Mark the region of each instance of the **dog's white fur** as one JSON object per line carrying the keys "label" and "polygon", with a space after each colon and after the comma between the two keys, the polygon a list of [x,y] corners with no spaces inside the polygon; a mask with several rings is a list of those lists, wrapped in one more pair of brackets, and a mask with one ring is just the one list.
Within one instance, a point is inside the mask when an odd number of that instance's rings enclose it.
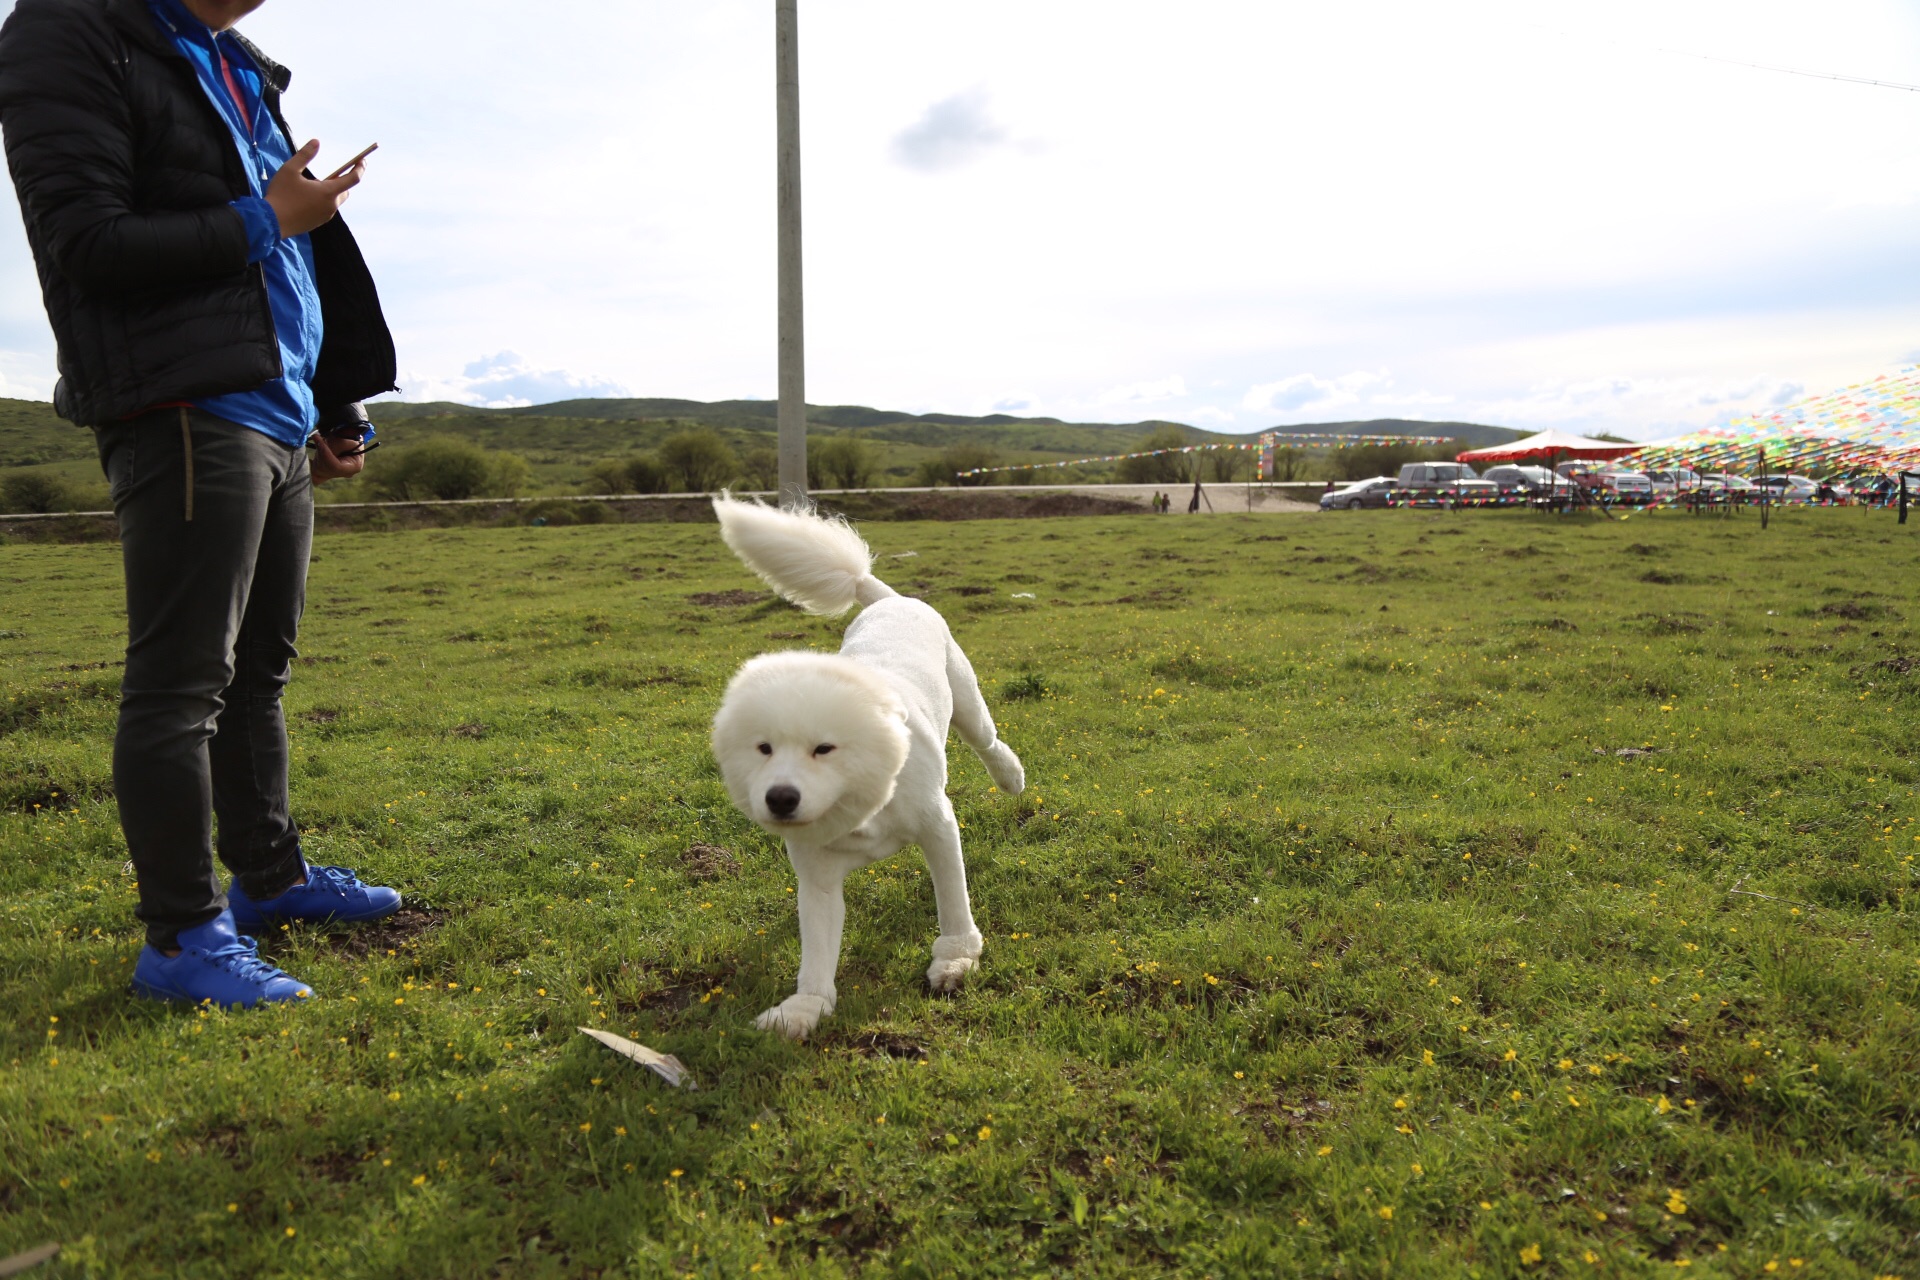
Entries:
{"label": "dog's white fur", "polygon": [[713,504],[726,544],[777,593],[815,614],[838,614],[857,603],[863,606],[836,655],[793,651],[763,655],[748,661],[730,683],[712,727],[712,748],[733,803],[750,819],[783,839],[795,873],[802,954],[796,994],[761,1014],[756,1025],[801,1040],[836,1006],[835,980],[845,915],[843,878],[914,843],[922,848],[933,883],[940,931],[926,978],[936,992],[956,989],[982,953],[983,940],[971,916],[958,823],[945,793],[948,724],[975,751],[1000,789],[1014,795],[1024,788],[1024,771],[1015,753],[1000,741],[973,671],[940,614],[925,603],[901,597],[871,574],[872,552],[846,521],[739,501],[723,493]]}

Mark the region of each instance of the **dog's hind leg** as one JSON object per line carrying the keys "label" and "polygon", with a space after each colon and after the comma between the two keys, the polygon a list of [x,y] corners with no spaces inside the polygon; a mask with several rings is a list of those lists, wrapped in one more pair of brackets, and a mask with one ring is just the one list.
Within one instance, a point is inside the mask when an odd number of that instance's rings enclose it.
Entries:
{"label": "dog's hind leg", "polygon": [[796,993],[757,1016],[756,1026],[763,1031],[776,1031],[793,1040],[804,1039],[836,1006],[835,978],[842,939],[845,911],[843,881],[849,864],[838,859],[791,856],[798,882],[796,898],[801,939],[801,961]]}
{"label": "dog's hind leg", "polygon": [[957,643],[948,637],[946,666],[953,704],[952,724],[961,738],[979,757],[998,787],[1010,796],[1024,789],[1024,769],[1016,754],[997,738],[997,731],[970,662]]}
{"label": "dog's hind leg", "polygon": [[944,818],[934,830],[925,834],[920,842],[934,888],[940,933],[932,949],[932,962],[926,974],[930,987],[939,993],[957,989],[983,952],[983,940],[971,914],[959,828],[949,804],[943,804]]}

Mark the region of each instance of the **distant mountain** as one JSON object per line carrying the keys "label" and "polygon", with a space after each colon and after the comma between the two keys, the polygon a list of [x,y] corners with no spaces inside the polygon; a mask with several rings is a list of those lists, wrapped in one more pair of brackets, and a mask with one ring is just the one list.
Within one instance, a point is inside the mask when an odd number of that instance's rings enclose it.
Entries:
{"label": "distant mountain", "polygon": [[1532,433],[1518,430],[1471,423],[1391,419],[1277,427],[1272,429],[1279,434],[1358,434],[1404,436],[1449,436],[1466,446],[1477,448],[1511,441]]}
{"label": "distant mountain", "polygon": [[[861,432],[872,437],[939,448],[959,441],[1045,452],[1092,450],[1113,445],[1115,436],[1135,439],[1163,426],[1179,426],[1197,441],[1228,440],[1258,433],[1219,433],[1164,420],[1146,420],[1127,423],[1071,423],[1048,416],[917,414],[851,405],[807,406],[809,426]],[[778,403],[768,400],[697,401],[676,399],[628,399],[598,398],[503,409],[481,409],[445,402],[418,403],[378,402],[370,407],[377,420],[387,418],[503,416],[508,417],[575,418],[656,424],[668,419],[750,431],[774,430]],[[1420,435],[1449,435],[1472,447],[1518,439],[1526,432],[1480,424],[1391,419],[1356,422],[1305,424],[1272,428],[1281,433]]]}

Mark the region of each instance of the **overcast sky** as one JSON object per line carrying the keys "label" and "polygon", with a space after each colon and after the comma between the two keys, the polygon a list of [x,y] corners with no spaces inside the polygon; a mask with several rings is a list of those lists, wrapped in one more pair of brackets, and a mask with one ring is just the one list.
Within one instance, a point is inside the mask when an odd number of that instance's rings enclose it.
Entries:
{"label": "overcast sky", "polygon": [[[1920,94],[1729,65],[1696,54],[1920,85],[1920,7],[1905,0],[1629,0],[1541,5],[1488,0],[1202,0],[1180,5],[1070,0],[800,0],[810,402],[1122,421],[1158,416],[1236,432],[1286,423],[1399,416],[1663,436],[1920,360]],[[559,6],[480,0],[270,0],[241,30],[296,72],[286,106],[296,131],[323,139],[322,162],[382,144],[346,212],[381,283],[409,398],[522,404],[582,395],[770,398],[775,392],[773,7],[769,0],[578,0]],[[54,355],[12,196],[0,198],[0,395],[49,397]]]}

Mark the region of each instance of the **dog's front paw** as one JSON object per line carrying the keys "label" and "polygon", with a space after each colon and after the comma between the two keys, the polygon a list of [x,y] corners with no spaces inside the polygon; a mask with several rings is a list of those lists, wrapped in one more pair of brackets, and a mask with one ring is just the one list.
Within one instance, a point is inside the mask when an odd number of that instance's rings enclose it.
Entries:
{"label": "dog's front paw", "polygon": [[934,992],[945,993],[955,991],[963,984],[966,975],[975,968],[983,947],[982,937],[977,932],[967,936],[941,937],[937,939],[932,951],[933,959],[927,972],[928,985]]}
{"label": "dog's front paw", "polygon": [[1024,788],[1025,782],[1024,769],[1017,755],[1002,742],[996,742],[982,760],[998,788],[1008,795],[1018,795]]}
{"label": "dog's front paw", "polygon": [[759,1015],[754,1025],[762,1031],[776,1032],[791,1040],[804,1040],[816,1027],[821,1019],[833,1011],[834,1001],[818,996],[797,993]]}

